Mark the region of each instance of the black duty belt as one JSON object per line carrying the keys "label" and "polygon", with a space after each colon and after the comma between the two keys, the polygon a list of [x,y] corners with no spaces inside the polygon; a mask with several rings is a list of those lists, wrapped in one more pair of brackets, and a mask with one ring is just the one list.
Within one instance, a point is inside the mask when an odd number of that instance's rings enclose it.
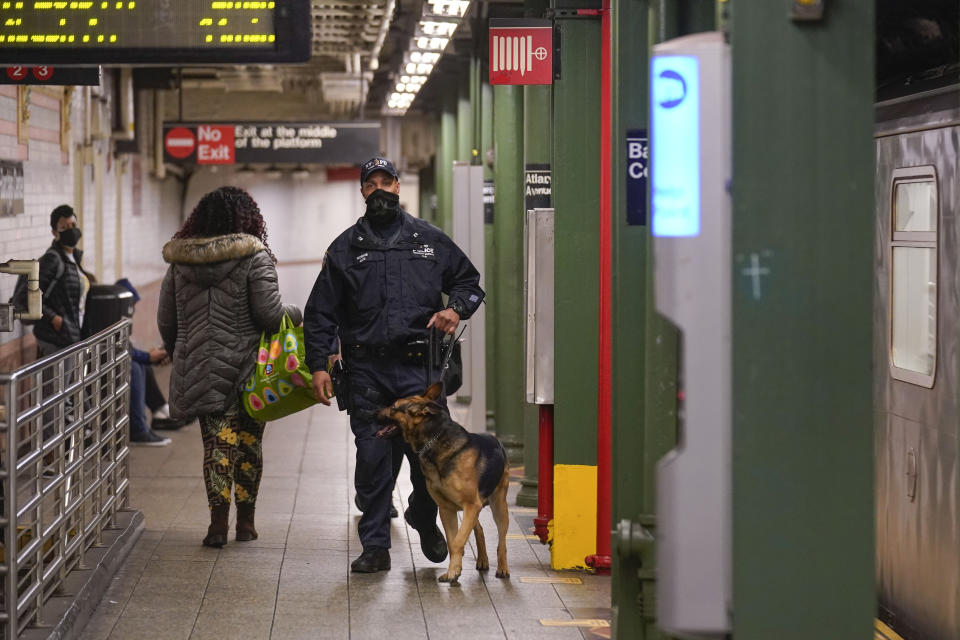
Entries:
{"label": "black duty belt", "polygon": [[395,362],[418,364],[426,364],[429,358],[429,344],[425,341],[400,345],[344,344],[344,354],[348,361],[352,359],[361,360],[383,360]]}

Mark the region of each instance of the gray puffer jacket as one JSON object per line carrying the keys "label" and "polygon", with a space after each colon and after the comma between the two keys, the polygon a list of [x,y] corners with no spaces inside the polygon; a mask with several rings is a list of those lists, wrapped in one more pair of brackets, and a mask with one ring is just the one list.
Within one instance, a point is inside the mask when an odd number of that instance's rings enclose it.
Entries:
{"label": "gray puffer jacket", "polygon": [[297,306],[281,304],[276,268],[265,247],[256,237],[245,234],[232,234],[207,238],[174,239],[163,247],[163,257],[170,265],[162,284],[158,312],[158,326],[166,349],[172,356],[174,369],[171,375],[169,401],[172,418],[189,419],[199,416],[222,413],[238,402],[241,387],[253,373],[261,332],[273,333],[278,329],[284,312],[288,313],[294,324],[300,324],[303,316]]}

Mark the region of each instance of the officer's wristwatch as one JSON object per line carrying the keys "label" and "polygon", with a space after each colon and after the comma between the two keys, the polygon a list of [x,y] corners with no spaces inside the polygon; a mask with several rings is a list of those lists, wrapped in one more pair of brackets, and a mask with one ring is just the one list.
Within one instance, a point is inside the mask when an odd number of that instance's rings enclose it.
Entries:
{"label": "officer's wristwatch", "polygon": [[462,304],[458,301],[452,301],[448,304],[447,308],[451,309],[455,312],[462,318],[464,315],[465,310]]}

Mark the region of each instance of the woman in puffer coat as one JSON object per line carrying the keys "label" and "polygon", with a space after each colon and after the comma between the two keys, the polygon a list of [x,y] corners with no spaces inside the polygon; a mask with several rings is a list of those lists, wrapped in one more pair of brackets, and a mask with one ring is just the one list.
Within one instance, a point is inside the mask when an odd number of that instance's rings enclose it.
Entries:
{"label": "woman in puffer coat", "polygon": [[159,329],[167,352],[172,354],[173,367],[168,400],[172,419],[188,420],[199,418],[204,446],[203,474],[212,519],[203,545],[219,547],[226,543],[232,491],[237,503],[236,540],[246,541],[258,538],[254,525],[255,504],[262,472],[261,441],[265,424],[249,417],[241,403],[241,387],[253,374],[261,332],[276,333],[285,312],[296,325],[303,319],[299,308],[281,302],[274,256],[267,244],[266,227],[256,202],[243,190],[224,186],[204,196],[179,231],[163,248],[163,257],[170,265],[162,284],[158,313]]}

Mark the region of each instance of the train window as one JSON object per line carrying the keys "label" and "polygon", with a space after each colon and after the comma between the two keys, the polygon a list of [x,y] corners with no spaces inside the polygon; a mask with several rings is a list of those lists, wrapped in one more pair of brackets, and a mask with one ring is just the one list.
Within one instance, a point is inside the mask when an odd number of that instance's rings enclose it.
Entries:
{"label": "train window", "polygon": [[938,253],[937,249],[938,211],[937,179],[934,166],[895,169],[893,176],[892,198],[891,277],[891,308],[890,365],[892,377],[928,388],[933,386],[936,370]]}
{"label": "train window", "polygon": [[936,185],[934,180],[917,182],[897,182],[895,191],[896,199],[895,205],[896,225],[896,232],[936,232],[937,228],[936,221]]}

